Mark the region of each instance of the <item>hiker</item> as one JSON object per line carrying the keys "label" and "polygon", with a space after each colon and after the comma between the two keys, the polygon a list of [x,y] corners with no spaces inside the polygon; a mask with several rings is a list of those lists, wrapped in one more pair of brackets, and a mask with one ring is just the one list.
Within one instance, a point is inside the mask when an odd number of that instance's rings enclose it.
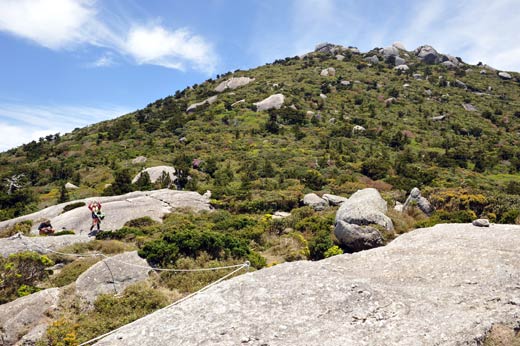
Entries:
{"label": "hiker", "polygon": [[50,220],[46,219],[38,226],[39,235],[52,235],[55,231],[52,226]]}
{"label": "hiker", "polygon": [[95,225],[96,226],[97,224],[97,229],[99,232],[100,228],[100,224],[102,217],[103,219],[103,215],[101,212],[101,205],[99,202],[95,201],[89,203],[88,207],[91,212],[92,220],[92,224],[90,228],[90,231],[92,231]]}

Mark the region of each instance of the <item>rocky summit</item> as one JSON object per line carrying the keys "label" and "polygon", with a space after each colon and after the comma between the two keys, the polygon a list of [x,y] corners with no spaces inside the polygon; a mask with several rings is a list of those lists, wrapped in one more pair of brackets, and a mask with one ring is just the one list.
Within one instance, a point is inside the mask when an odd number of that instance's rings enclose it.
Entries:
{"label": "rocky summit", "polygon": [[318,262],[301,262],[288,263],[238,277],[227,281],[173,307],[159,311],[127,326],[98,342],[97,346],[136,345],[285,345],[479,345],[494,323],[516,326],[520,318],[520,226],[493,225],[489,228],[482,228],[467,224],[445,224],[423,229],[419,229],[399,237],[388,246],[348,255],[337,256]]}

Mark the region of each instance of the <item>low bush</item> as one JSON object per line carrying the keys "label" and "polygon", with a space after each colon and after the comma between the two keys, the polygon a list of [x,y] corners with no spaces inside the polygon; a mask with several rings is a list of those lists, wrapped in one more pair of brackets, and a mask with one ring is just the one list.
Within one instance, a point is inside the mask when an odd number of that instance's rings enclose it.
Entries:
{"label": "low bush", "polygon": [[86,258],[82,258],[72,262],[66,265],[55,275],[50,278],[50,282],[53,287],[60,287],[65,286],[73,282],[85,271],[100,260],[100,257],[90,257]]}
{"label": "low bush", "polygon": [[8,256],[7,258],[0,257],[0,304],[6,303],[19,297],[25,295],[38,291],[37,284],[48,276],[48,274],[45,268],[54,264],[52,260],[46,256],[38,254],[34,252],[27,251]]}
{"label": "low bush", "polygon": [[75,203],[67,204],[63,209],[63,213],[67,212],[74,209],[85,206],[86,205],[85,202],[73,202]]}
{"label": "low bush", "polygon": [[9,237],[18,233],[23,233],[21,234],[27,235],[29,234],[32,226],[32,221],[30,220],[26,220],[15,224],[13,226],[0,230],[0,238],[5,238]]}

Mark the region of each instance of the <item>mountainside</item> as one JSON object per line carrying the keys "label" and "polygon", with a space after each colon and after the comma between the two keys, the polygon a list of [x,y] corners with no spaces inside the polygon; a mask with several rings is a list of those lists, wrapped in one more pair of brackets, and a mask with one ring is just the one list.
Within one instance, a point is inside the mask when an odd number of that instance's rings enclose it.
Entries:
{"label": "mountainside", "polygon": [[[152,103],[145,108],[111,121],[102,122],[64,135],[50,135],[0,155],[0,176],[6,187],[2,192],[0,219],[7,219],[66,198],[78,198],[104,193],[110,195],[137,189],[127,183],[143,166],[172,165],[181,173],[176,183],[178,187],[203,192],[209,189],[222,206],[232,211],[247,212],[289,210],[297,205],[303,193],[309,190],[349,194],[361,187],[374,186],[384,191],[408,191],[415,186],[422,187],[427,195],[433,194],[437,209],[471,209],[476,212],[506,223],[516,218],[506,214],[513,206],[518,207],[520,156],[518,137],[520,125],[520,79],[517,73],[500,73],[487,65],[471,66],[454,57],[438,54],[429,45],[410,53],[393,46],[360,54],[354,49],[322,43],[314,52],[301,57],[287,58],[251,70],[226,73]],[[10,179],[18,177],[19,192],[7,195]],[[59,188],[68,181],[80,186],[68,195]],[[451,194],[469,196],[467,200],[451,201]],[[148,159],[145,163],[130,163],[139,155]],[[261,105],[255,104],[274,94],[280,95]],[[269,103],[279,109],[264,110]],[[393,197],[404,199],[402,192]],[[116,186],[104,187],[118,180]]]}
{"label": "mountainside", "polygon": [[[0,320],[0,339],[9,345],[21,340],[45,345],[78,344],[117,328],[195,292],[248,262],[253,269],[301,260],[316,260],[392,244],[389,248],[339,258],[316,264],[302,263],[272,268],[222,286],[265,284],[271,290],[279,286],[293,295],[295,303],[279,300],[295,312],[279,318],[301,317],[299,301],[320,301],[320,285],[328,282],[321,318],[332,323],[317,331],[307,324],[297,325],[306,332],[277,343],[275,336],[260,333],[266,321],[280,325],[269,313],[243,317],[255,319],[254,329],[242,329],[247,336],[225,330],[217,339],[254,344],[287,344],[304,340],[314,344],[334,331],[341,316],[350,318],[350,326],[369,321],[372,329],[386,321],[400,331],[387,337],[409,345],[422,332],[443,344],[480,340],[492,322],[507,322],[511,327],[515,319],[501,318],[507,313],[518,314],[513,285],[518,279],[517,226],[496,225],[520,223],[520,74],[497,71],[486,65],[470,65],[425,45],[408,52],[399,44],[361,54],[356,48],[322,43],[306,56],[282,59],[254,69],[224,74],[152,103],[138,111],[62,135],[52,135],[0,154],[0,310],[11,312]],[[329,289],[336,278],[354,296],[350,302],[367,304],[362,312],[340,307],[342,297]],[[104,216],[99,233],[85,233],[94,223],[87,203],[101,200]],[[421,308],[409,295],[438,297],[427,301],[435,320],[422,321]],[[39,223],[48,218],[57,229],[54,237],[36,236]],[[474,220],[483,230],[467,225],[439,226],[400,237],[404,232],[441,223],[466,223]],[[95,275],[100,291],[85,304],[80,298]],[[358,297],[358,280],[378,291],[377,299]],[[453,310],[463,292],[474,294],[463,302],[468,319]],[[404,307],[389,304],[384,291],[400,297]],[[376,334],[383,345],[386,336],[375,333],[358,336],[368,342]],[[457,318],[451,326],[429,327],[448,318]],[[367,263],[384,271],[381,283]],[[411,329],[398,321],[401,317],[418,323]],[[40,306],[36,315],[27,314],[27,306]],[[305,283],[292,273],[301,269]],[[188,318],[183,323],[204,328]],[[293,290],[309,283],[309,291]],[[153,269],[154,275],[134,275]],[[237,308],[219,305],[215,311]],[[391,264],[406,271],[392,272]],[[220,320],[220,315],[208,315],[207,319]],[[261,304],[272,298],[257,296]],[[439,310],[445,300],[448,309]],[[270,274],[288,272],[283,277]],[[347,334],[337,334],[345,342]]]}

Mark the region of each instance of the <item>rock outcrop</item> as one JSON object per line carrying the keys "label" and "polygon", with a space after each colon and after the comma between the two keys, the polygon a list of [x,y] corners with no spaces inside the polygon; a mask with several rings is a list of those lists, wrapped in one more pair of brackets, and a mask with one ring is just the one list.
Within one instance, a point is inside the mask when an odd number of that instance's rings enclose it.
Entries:
{"label": "rock outcrop", "polygon": [[440,62],[442,58],[440,54],[431,46],[427,45],[423,45],[415,49],[414,53],[420,60],[427,64],[436,64]]}
{"label": "rock outcrop", "polygon": [[213,95],[215,96],[212,96],[203,101],[190,105],[185,111],[189,113],[195,111],[197,108],[203,105],[208,104],[210,105],[216,102],[218,98],[217,95]]}
{"label": "rock outcrop", "polygon": [[164,172],[169,175],[171,182],[175,182],[177,178],[175,174],[176,172],[175,168],[171,166],[153,166],[155,167],[150,167],[145,169],[137,174],[132,180],[132,183],[136,183],[140,177],[143,172],[147,172],[149,174],[151,183],[155,183],[162,176],[163,172]]}
{"label": "rock outcrop", "polygon": [[220,83],[214,90],[217,92],[222,92],[228,89],[234,90],[235,89],[246,85],[250,83],[255,80],[254,78],[244,77],[233,77],[229,79]]}
{"label": "rock outcrop", "polygon": [[481,228],[466,224],[448,224],[413,231],[399,237],[387,246],[357,253],[337,256],[317,262],[302,261],[286,263],[228,280],[170,308],[159,311],[117,331],[97,342],[97,346],[204,345],[264,345],[279,346],[322,345],[326,346],[347,345],[398,345],[402,346],[431,345],[478,345],[495,322],[517,327],[520,316],[520,297],[518,288],[520,280],[520,226],[493,225],[489,228]]}
{"label": "rock outcrop", "polygon": [[32,251],[44,254],[49,253],[49,250],[56,250],[72,244],[91,241],[86,235],[70,235],[56,236],[34,237],[26,237],[20,234],[7,238],[0,238],[0,256],[6,257],[12,254],[27,251]]}
{"label": "rock outcrop", "polygon": [[57,308],[59,301],[60,288],[50,288],[18,299],[0,306],[0,344],[6,346],[15,345],[22,335],[26,335],[23,345],[33,345],[43,334],[48,325],[49,321],[46,314]]}
{"label": "rock outcrop", "polygon": [[[46,208],[40,211],[20,217],[0,222],[0,230],[25,220],[33,221],[32,233],[37,233],[37,228],[41,219],[50,219],[55,229],[66,228],[80,234],[80,230],[87,231],[91,223],[90,211],[84,206],[63,213],[63,208],[68,204],[80,202],[88,203],[95,200],[101,202],[103,212],[106,216],[101,225],[104,230],[115,230],[120,228],[128,221],[141,217],[148,216],[157,221],[161,222],[164,215],[180,208],[187,208],[197,212],[211,209],[208,195],[202,196],[196,192],[163,189],[150,191],[139,191],[117,196],[89,198],[60,204]],[[83,232],[83,236],[87,237],[87,232]]]}
{"label": "rock outcrop", "polygon": [[132,251],[107,258],[97,263],[81,274],[76,281],[76,295],[88,304],[93,304],[97,297],[101,294],[107,294],[111,293],[116,294],[121,293],[127,287],[132,284],[146,279],[152,268],[147,264],[146,260],[138,256],[137,251]]}
{"label": "rock outcrop", "polygon": [[340,196],[329,194],[323,194],[322,198],[328,202],[330,204],[328,205],[336,206],[340,205],[348,199],[348,198]]}
{"label": "rock outcrop", "polygon": [[328,202],[314,193],[309,193],[304,196],[303,200],[303,204],[312,207],[315,211],[323,210],[328,207]]}
{"label": "rock outcrop", "polygon": [[271,109],[279,109],[284,103],[285,98],[283,94],[274,94],[263,100],[255,103],[254,104],[256,107],[257,111],[263,111]]}
{"label": "rock outcrop", "polygon": [[431,215],[433,213],[434,209],[430,202],[424,197],[421,194],[420,190],[416,187],[411,190],[411,191],[403,206],[403,211],[410,207],[412,203],[415,203],[419,209],[427,215]]}

